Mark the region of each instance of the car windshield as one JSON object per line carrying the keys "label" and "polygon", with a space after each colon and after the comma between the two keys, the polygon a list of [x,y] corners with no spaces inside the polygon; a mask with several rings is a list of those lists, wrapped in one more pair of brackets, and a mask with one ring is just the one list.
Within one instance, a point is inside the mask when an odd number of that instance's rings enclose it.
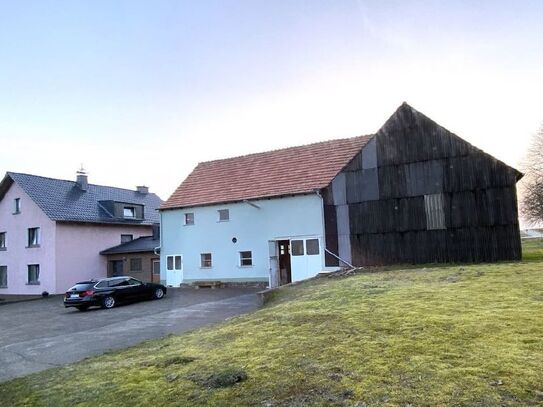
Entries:
{"label": "car windshield", "polygon": [[94,283],[78,283],[69,290],[83,291],[90,290],[94,287]]}

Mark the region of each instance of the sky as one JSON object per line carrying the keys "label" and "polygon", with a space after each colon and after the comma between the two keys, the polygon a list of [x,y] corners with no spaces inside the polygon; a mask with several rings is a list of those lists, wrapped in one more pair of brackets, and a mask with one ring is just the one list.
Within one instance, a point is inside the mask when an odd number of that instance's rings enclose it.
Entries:
{"label": "sky", "polygon": [[89,182],[133,189],[143,183],[166,200],[198,162],[325,140],[375,133],[403,101],[468,141],[512,166],[520,166],[531,137],[543,124],[543,1],[366,1],[358,0],[148,1],[88,0],[52,1],[0,0],[0,173],[14,171],[72,180],[82,164],[89,174]]}

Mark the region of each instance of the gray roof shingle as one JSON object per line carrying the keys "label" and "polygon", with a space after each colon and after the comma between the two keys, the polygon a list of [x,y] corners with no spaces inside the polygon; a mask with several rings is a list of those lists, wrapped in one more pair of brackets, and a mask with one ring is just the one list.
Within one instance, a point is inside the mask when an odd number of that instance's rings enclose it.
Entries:
{"label": "gray roof shingle", "polygon": [[[7,190],[6,184],[12,181],[19,185],[51,220],[58,221],[120,224],[149,225],[160,222],[159,214],[157,210],[163,201],[154,193],[143,194],[133,190],[89,184],[86,191],[81,190],[75,181],[62,180],[20,173],[8,172],[2,183],[0,190]],[[98,201],[109,201],[107,200],[145,206],[143,220],[126,219],[113,217]]]}
{"label": "gray roof shingle", "polygon": [[153,236],[144,236],[122,244],[106,249],[100,252],[100,254],[115,254],[126,253],[149,252],[153,252],[156,247],[160,246],[160,242],[158,239],[154,239]]}

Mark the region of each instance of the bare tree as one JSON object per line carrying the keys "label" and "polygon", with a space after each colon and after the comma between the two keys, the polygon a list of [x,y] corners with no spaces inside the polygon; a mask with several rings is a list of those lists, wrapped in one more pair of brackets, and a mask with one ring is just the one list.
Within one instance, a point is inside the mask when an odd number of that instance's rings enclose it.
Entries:
{"label": "bare tree", "polygon": [[523,185],[523,195],[521,201],[521,212],[524,218],[529,222],[533,224],[537,224],[543,222],[543,125],[534,136],[530,145],[523,167],[525,174]]}

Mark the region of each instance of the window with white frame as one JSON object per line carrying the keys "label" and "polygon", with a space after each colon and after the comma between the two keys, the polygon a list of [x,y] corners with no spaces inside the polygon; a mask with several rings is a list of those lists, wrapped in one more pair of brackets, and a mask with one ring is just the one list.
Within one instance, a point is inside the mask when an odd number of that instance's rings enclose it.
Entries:
{"label": "window with white frame", "polygon": [[248,267],[253,265],[252,256],[252,251],[241,251],[240,254],[240,266],[244,267]]}
{"label": "window with white frame", "polygon": [[37,285],[41,282],[39,282],[40,272],[40,268],[39,264],[32,264],[28,265],[28,284],[31,285]]}
{"label": "window with white frame", "polygon": [[135,218],[136,216],[136,209],[133,207],[124,207],[123,210],[123,214],[124,218]]}
{"label": "window with white frame", "polygon": [[303,256],[304,254],[304,244],[303,240],[292,240],[291,243],[291,255],[294,256]]}
{"label": "window with white frame", "polygon": [[14,201],[14,214],[19,214],[21,210],[21,205],[20,198],[15,198]]}
{"label": "window with white frame", "polygon": [[182,260],[181,255],[170,255],[172,256],[167,256],[167,270],[171,271],[174,270],[181,270],[182,268]]}
{"label": "window with white frame", "polygon": [[34,228],[29,228],[28,231],[28,247],[38,247],[40,244],[40,230],[39,226]]}
{"label": "window with white frame", "polygon": [[6,244],[7,246],[6,237],[6,232],[0,232],[0,250],[6,250]]}
{"label": "window with white frame", "polygon": [[194,225],[195,221],[194,220],[194,213],[185,213],[184,216],[184,224],[187,225]]}
{"label": "window with white frame", "polygon": [[212,266],[212,254],[210,253],[201,253],[201,268],[211,268]]}
{"label": "window with white frame", "polygon": [[4,266],[0,266],[0,288],[7,288],[8,286],[7,270],[7,266],[3,265]]}
{"label": "window with white frame", "polygon": [[222,222],[229,221],[229,209],[220,209],[219,211],[218,209],[219,221]]}
{"label": "window with white frame", "polygon": [[320,253],[319,244],[319,240],[317,239],[307,239],[306,242],[306,251],[307,255],[317,255]]}

